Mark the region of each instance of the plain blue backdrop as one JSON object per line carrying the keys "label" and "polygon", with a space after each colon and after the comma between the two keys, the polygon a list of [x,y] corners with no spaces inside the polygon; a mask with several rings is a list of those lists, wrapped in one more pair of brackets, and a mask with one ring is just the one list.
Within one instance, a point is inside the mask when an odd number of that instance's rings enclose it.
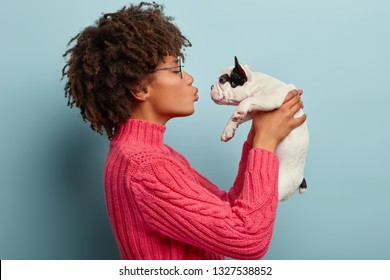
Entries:
{"label": "plain blue backdrop", "polygon": [[[273,240],[265,259],[390,259],[390,163],[389,89],[390,59],[390,3],[384,0],[341,1],[337,0],[262,1],[248,0],[186,1],[162,0],[166,8],[166,14],[174,16],[176,23],[193,44],[187,51],[185,70],[194,76],[200,97],[194,116],[169,121],[165,141],[187,157],[193,166],[222,188],[228,189],[234,181],[242,145],[250,124],[241,125],[231,143],[221,143],[220,134],[233,108],[218,106],[211,101],[209,92],[221,69],[232,64],[235,55],[244,63],[250,64],[254,70],[265,72],[303,89],[311,140],[305,173],[310,189],[303,195],[297,194],[279,205]],[[0,35],[0,120],[1,124],[0,193],[0,259],[118,259],[119,255],[106,213],[102,180],[108,140],[92,131],[82,120],[77,110],[68,108],[60,78],[64,61],[62,55],[70,38],[92,23],[104,12],[116,11],[130,1],[76,0],[57,1],[49,0],[23,1],[1,0]]]}

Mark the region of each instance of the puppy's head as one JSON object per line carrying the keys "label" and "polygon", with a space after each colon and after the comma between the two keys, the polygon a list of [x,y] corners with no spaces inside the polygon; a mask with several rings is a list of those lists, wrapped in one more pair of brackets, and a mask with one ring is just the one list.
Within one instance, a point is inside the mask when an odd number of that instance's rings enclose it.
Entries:
{"label": "puppy's head", "polygon": [[246,89],[246,85],[250,77],[250,71],[249,67],[245,65],[243,66],[239,63],[237,57],[235,57],[235,65],[227,68],[222,71],[218,80],[211,88],[211,97],[215,103],[220,104],[232,105],[236,105],[244,99],[248,97]]}

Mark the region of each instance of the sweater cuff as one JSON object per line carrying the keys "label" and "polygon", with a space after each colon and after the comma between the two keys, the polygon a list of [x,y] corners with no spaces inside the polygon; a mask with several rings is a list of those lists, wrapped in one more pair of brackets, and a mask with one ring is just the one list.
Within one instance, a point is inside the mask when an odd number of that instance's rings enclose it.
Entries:
{"label": "sweater cuff", "polygon": [[248,163],[247,168],[251,170],[269,170],[275,168],[275,164],[276,165],[276,169],[278,169],[278,159],[275,153],[259,148],[251,148],[248,154]]}
{"label": "sweater cuff", "polygon": [[249,150],[253,148],[253,146],[251,146],[246,140],[243,145],[243,152],[247,153]]}
{"label": "sweater cuff", "polygon": [[258,148],[254,148],[249,151],[247,165],[247,173],[246,177],[247,183],[247,187],[243,191],[243,199],[250,204],[261,204],[271,196],[277,193],[279,166],[279,162],[277,157],[274,153]]}
{"label": "sweater cuff", "polygon": [[239,166],[239,170],[245,170],[248,156],[249,152],[252,148],[253,147],[246,142],[244,142],[242,149],[241,158]]}

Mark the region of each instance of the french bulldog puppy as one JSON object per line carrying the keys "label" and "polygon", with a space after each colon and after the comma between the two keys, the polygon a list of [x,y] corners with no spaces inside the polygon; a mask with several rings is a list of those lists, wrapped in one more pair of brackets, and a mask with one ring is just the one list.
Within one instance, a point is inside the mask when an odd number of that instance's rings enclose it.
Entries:
{"label": "french bulldog puppy", "polygon": [[[224,69],[221,73],[217,82],[211,88],[211,97],[214,102],[221,105],[237,105],[236,109],[228,121],[221,137],[221,141],[229,141],[234,135],[235,131],[240,124],[251,119],[252,117],[250,112],[254,110],[267,111],[273,110],[280,107],[283,103],[289,91],[297,88],[294,85],[285,83],[275,78],[263,73],[251,71],[249,65],[241,65],[235,56],[235,65]],[[276,150],[276,154],[279,160],[279,178],[278,195],[279,201],[287,200],[297,189],[301,193],[305,192],[307,187],[306,181],[303,174],[306,156],[309,144],[309,136],[306,122],[294,129],[278,146]],[[296,113],[295,118],[304,114],[302,109]]]}

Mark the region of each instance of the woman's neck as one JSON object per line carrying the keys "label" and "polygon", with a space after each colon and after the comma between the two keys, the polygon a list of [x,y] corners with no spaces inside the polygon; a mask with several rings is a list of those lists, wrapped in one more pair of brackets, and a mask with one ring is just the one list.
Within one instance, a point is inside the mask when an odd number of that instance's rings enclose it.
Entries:
{"label": "woman's neck", "polygon": [[148,110],[147,108],[143,108],[148,105],[146,104],[138,104],[138,106],[133,107],[130,119],[137,119],[142,120],[159,125],[165,125],[168,121],[171,118],[167,116],[156,115],[153,110]]}

